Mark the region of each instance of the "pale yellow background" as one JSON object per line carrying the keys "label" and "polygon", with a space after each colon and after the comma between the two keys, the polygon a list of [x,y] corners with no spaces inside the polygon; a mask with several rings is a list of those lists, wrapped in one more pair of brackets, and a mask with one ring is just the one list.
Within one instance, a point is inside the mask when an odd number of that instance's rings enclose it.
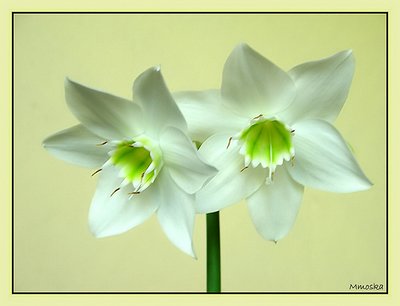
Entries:
{"label": "pale yellow background", "polygon": [[123,235],[99,240],[92,237],[87,227],[87,212],[97,179],[90,177],[91,170],[78,168],[55,159],[41,147],[41,141],[50,134],[75,124],[76,120],[68,110],[64,100],[63,79],[67,76],[82,83],[129,98],[133,79],[146,68],[160,64],[170,90],[201,89],[219,87],[224,61],[235,44],[244,41],[286,70],[301,62],[328,56],[343,49],[353,49],[357,63],[355,76],[348,100],[336,124],[353,148],[358,161],[375,186],[369,191],[351,194],[333,194],[307,189],[296,224],[287,238],[275,245],[262,239],[255,231],[244,203],[226,209],[221,213],[223,291],[348,291],[350,284],[383,284],[386,289],[385,202],[385,17],[380,15],[86,15],[16,15],[15,23],[15,290],[21,291],[205,291],[205,277],[204,216],[198,216],[194,238],[199,260],[194,260],[174,248],[164,236],[155,218]]}
{"label": "pale yellow background", "polygon": [[[92,1],[72,0],[67,2],[59,1],[38,0],[34,2],[22,0],[5,0],[0,3],[1,19],[0,17],[1,53],[0,62],[2,67],[0,77],[1,81],[0,126],[2,140],[0,164],[2,184],[0,222],[1,251],[0,304],[5,305],[141,305],[328,305],[398,305],[400,298],[398,290],[400,268],[398,259],[400,255],[398,240],[399,224],[398,220],[399,212],[398,174],[399,166],[398,159],[399,151],[397,131],[400,127],[398,123],[398,116],[399,110],[397,102],[400,98],[399,86],[400,78],[399,72],[400,62],[397,55],[400,54],[399,34],[400,22],[399,6],[397,1],[365,0],[341,0],[324,2],[311,0],[298,0],[260,1],[256,0],[242,1],[223,0],[219,1],[186,1],[172,0],[165,4],[163,0],[150,0],[145,2],[117,0],[111,6],[109,1],[98,0],[95,8]],[[11,10],[18,10],[161,10],[225,10],[228,8],[234,10],[319,10],[335,11],[340,10],[389,11],[389,77],[389,107],[390,155],[389,232],[390,247],[389,252],[389,295],[238,295],[211,296],[199,295],[97,295],[68,295],[11,295],[11,196],[11,156],[10,152],[11,136],[11,44]],[[305,45],[301,43],[294,49],[288,51],[293,58],[289,57],[290,64],[282,67],[289,68],[291,64],[296,64],[304,59],[313,58],[311,45]],[[269,37],[259,38],[257,49],[263,41],[268,46],[261,51],[280,65],[286,64],[279,59],[283,52],[277,52],[273,58],[270,54],[271,42],[276,43],[277,39],[271,40],[273,29],[265,28],[256,30],[269,33]],[[305,235],[299,232],[300,222],[317,222],[312,218],[302,221],[300,217],[294,230],[286,240]],[[322,41],[316,40],[313,48],[328,47],[330,39],[318,37]],[[259,238],[247,236],[244,231],[245,237],[256,242],[257,246],[255,252],[261,252],[260,245],[266,243]],[[332,243],[342,251],[349,247],[349,243],[344,245],[341,239],[325,243]],[[343,30],[340,24],[332,24],[331,31],[337,29],[342,31],[342,36],[346,36],[350,33],[347,28]],[[287,41],[283,38],[279,43],[291,45],[290,40],[302,38],[296,34]],[[59,87],[58,100],[53,103],[62,103],[62,85],[57,81]],[[366,164],[372,162],[376,159],[372,153],[371,159],[361,162],[367,172]],[[306,50],[303,58],[298,60],[294,58],[302,49]],[[33,198],[29,200],[32,206],[40,207],[42,200],[37,203]],[[124,87],[117,92],[129,96],[129,90]],[[85,217],[76,214],[77,218],[81,217],[81,222],[80,228],[84,228]],[[271,278],[272,274],[268,271],[263,276],[263,280]],[[305,207],[312,205],[305,201],[302,210],[301,215],[305,214]],[[324,222],[316,220],[322,227],[317,228],[318,233],[323,230]],[[65,241],[65,234],[58,232],[59,240]],[[247,220],[247,231],[255,232]],[[204,252],[196,241],[199,256]],[[27,145],[26,150],[28,158],[32,148]],[[243,280],[245,284],[254,280],[250,277]],[[340,120],[345,114],[350,104],[349,100]],[[108,80],[103,88],[111,90]],[[223,53],[224,58],[230,50],[230,45]],[[82,250],[77,249],[73,251],[78,257]],[[84,172],[82,181],[87,180],[88,174]],[[36,141],[32,140],[35,149],[39,152]],[[324,206],[329,205],[323,193]],[[84,275],[84,271],[72,281],[77,280]],[[254,257],[245,264],[253,265]],[[363,215],[365,211],[357,212],[354,216]],[[286,28],[286,24],[280,24],[280,30]],[[172,73],[168,76],[179,76],[180,73]],[[369,88],[363,87],[356,92],[364,91]],[[37,157],[30,159],[33,165],[36,161]],[[198,55],[191,65],[200,60]],[[313,236],[319,234],[308,231],[309,235]],[[287,34],[297,30],[286,29]],[[31,278],[40,277],[41,271]],[[75,189],[78,184],[71,180]],[[204,265],[204,254],[202,260],[199,265]],[[84,244],[80,241],[79,246],[85,248]],[[142,230],[146,232],[142,237],[146,238],[148,231]],[[220,66],[225,59],[219,59]],[[32,243],[36,249],[39,243]],[[303,35],[310,41],[312,37]],[[156,253],[166,253],[164,249]],[[320,277],[326,281],[330,277]],[[359,50],[356,55],[359,63]],[[91,85],[104,85],[98,82]],[[55,128],[60,129],[62,122]],[[209,57],[202,61],[211,61]],[[269,250],[265,256],[271,256]],[[60,263],[61,269],[66,263]],[[273,278],[277,279],[279,275],[275,274]],[[371,145],[368,150],[375,150]],[[28,250],[27,258],[32,253]],[[353,86],[351,95],[355,94]],[[72,117],[68,120],[75,123]],[[313,32],[318,29],[308,29]],[[220,48],[214,48],[216,53]],[[222,67],[217,67],[218,73]],[[61,74],[58,80],[63,80]],[[78,231],[80,236],[84,231]],[[65,277],[62,271],[60,277]],[[66,111],[65,106],[61,113]],[[162,234],[158,233],[160,240]],[[39,238],[45,240],[46,236]],[[91,238],[86,236],[86,241]],[[68,226],[72,230],[74,226]],[[189,84],[190,88],[195,85]],[[368,238],[363,240],[369,242]],[[175,251],[174,257],[178,255]],[[262,265],[256,267],[261,269]],[[347,138],[350,136],[344,133]],[[174,67],[179,63],[174,63]],[[83,205],[88,205],[86,201]],[[33,226],[30,230],[34,231]],[[343,226],[342,222],[339,227]]]}

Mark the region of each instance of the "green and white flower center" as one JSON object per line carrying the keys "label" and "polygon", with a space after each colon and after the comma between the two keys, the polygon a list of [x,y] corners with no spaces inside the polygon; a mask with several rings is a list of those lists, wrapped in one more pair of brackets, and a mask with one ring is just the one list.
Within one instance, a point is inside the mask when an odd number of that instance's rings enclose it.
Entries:
{"label": "green and white flower center", "polygon": [[110,154],[110,161],[115,167],[120,168],[119,176],[125,178],[120,187],[130,184],[131,183],[134,188],[133,194],[142,192],[152,184],[155,180],[162,167],[162,158],[160,150],[155,146],[150,143],[152,142],[145,138],[119,142],[114,150]]}
{"label": "green and white flower center", "polygon": [[293,131],[280,121],[275,119],[266,119],[260,115],[252,120],[252,124],[241,132],[238,137],[239,143],[241,143],[240,154],[244,155],[245,159],[245,167],[247,167],[251,164],[255,169],[260,163],[263,168],[269,168],[269,180],[270,182],[277,166],[283,164],[284,160],[289,161],[294,158],[295,153],[292,140]]}

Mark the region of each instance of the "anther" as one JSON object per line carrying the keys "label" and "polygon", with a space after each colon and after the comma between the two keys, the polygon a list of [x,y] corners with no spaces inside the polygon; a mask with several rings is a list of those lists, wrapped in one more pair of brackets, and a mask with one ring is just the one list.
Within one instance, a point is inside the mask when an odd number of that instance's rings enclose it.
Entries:
{"label": "anther", "polygon": [[136,195],[140,194],[140,192],[138,191],[134,191],[129,193],[128,192],[129,198],[127,199],[131,200],[135,194]]}
{"label": "anther", "polygon": [[293,168],[294,164],[295,156],[292,156],[291,159],[291,165]]}
{"label": "anther", "polygon": [[293,129],[290,131],[293,135],[295,132],[295,130]]}
{"label": "anther", "polygon": [[253,118],[253,120],[256,120],[262,117],[264,115],[261,114]]}
{"label": "anther", "polygon": [[103,170],[101,168],[97,170],[93,173],[91,174],[92,178],[93,176]]}
{"label": "anther", "polygon": [[108,141],[105,141],[103,142],[95,145],[98,146],[102,146],[108,143]]}
{"label": "anther", "polygon": [[240,171],[241,172],[242,172],[247,169],[248,169],[248,166],[243,167]]}
{"label": "anther", "polygon": [[112,197],[116,192],[120,190],[120,187],[116,188],[111,194],[110,197]]}
{"label": "anther", "polygon": [[231,143],[232,139],[232,137],[230,137],[228,141],[228,143],[226,149],[228,149]]}

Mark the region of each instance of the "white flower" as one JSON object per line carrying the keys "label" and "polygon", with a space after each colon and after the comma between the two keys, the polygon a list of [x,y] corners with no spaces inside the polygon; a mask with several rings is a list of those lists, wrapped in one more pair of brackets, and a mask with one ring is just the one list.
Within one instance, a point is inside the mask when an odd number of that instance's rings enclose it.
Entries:
{"label": "white flower", "polygon": [[183,251],[193,256],[192,235],[195,215],[194,204],[194,193],[199,190],[207,179],[216,172],[215,168],[206,164],[199,158],[196,148],[186,134],[188,129],[185,120],[177,107],[164,82],[159,68],[151,68],[140,75],[133,84],[133,102],[80,85],[67,79],[65,83],[66,101],[72,112],[81,123],[47,138],[44,142],[44,147],[51,153],[62,160],[86,167],[95,167],[100,176],[97,188],[92,201],[89,213],[89,226],[95,236],[102,237],[120,234],[142,223],[155,212],[164,231],[173,244]]}
{"label": "white flower", "polygon": [[276,241],[284,237],[293,225],[301,203],[304,186],[335,192],[352,192],[367,189],[372,185],[363,173],[342,137],[332,124],[342,108],[349,90],[354,70],[354,60],[351,51],[344,51],[322,60],[303,64],[295,67],[287,73],[246,45],[242,44],[234,49],[225,63],[222,80],[221,91],[213,90],[201,92],[182,92],[175,95],[178,104],[186,118],[193,137],[201,142],[205,140],[199,152],[212,164],[218,168],[219,173],[206,184],[197,194],[197,211],[202,212],[213,212],[246,198],[250,214],[259,233],[266,239]]}

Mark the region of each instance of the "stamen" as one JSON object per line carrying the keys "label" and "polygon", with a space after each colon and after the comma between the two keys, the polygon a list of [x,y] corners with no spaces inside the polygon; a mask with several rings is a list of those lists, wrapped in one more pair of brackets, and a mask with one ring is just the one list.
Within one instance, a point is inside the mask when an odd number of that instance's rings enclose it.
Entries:
{"label": "stamen", "polygon": [[128,193],[129,197],[128,200],[131,200],[132,199],[134,195],[140,194],[140,192],[135,191],[133,192]]}
{"label": "stamen", "polygon": [[105,141],[103,142],[95,145],[98,146],[102,146],[108,143],[108,141]]}
{"label": "stamen", "polygon": [[252,120],[256,120],[262,117],[264,115],[261,114],[257,116],[252,119]]}
{"label": "stamen", "polygon": [[[140,181],[138,186],[136,188],[135,192],[140,193],[139,191],[141,188],[143,183],[143,179],[145,175],[145,173],[144,171],[141,175]],[[132,194],[131,192],[130,194]]]}
{"label": "stamen", "polygon": [[291,166],[293,167],[294,166],[295,156],[292,156],[290,162],[291,160]]}
{"label": "stamen", "polygon": [[151,162],[151,163],[146,170],[143,175],[145,175],[153,171],[154,169],[155,173],[157,169],[156,168],[156,164],[153,162]]}
{"label": "stamen", "polygon": [[120,187],[116,188],[111,194],[110,197],[112,197],[116,192],[120,190]]}
{"label": "stamen", "polygon": [[273,183],[274,175],[275,171],[271,169],[273,168],[269,167],[269,174],[267,178],[266,179],[266,184],[268,185]]}
{"label": "stamen", "polygon": [[228,149],[231,143],[233,137],[230,137],[228,141],[228,143],[226,149]]}
{"label": "stamen", "polygon": [[97,170],[93,173],[91,174],[92,178],[93,176],[103,170],[101,169],[103,168],[101,168]]}
{"label": "stamen", "polygon": [[243,167],[240,171],[241,172],[242,172],[247,169],[248,169],[248,166]]}

